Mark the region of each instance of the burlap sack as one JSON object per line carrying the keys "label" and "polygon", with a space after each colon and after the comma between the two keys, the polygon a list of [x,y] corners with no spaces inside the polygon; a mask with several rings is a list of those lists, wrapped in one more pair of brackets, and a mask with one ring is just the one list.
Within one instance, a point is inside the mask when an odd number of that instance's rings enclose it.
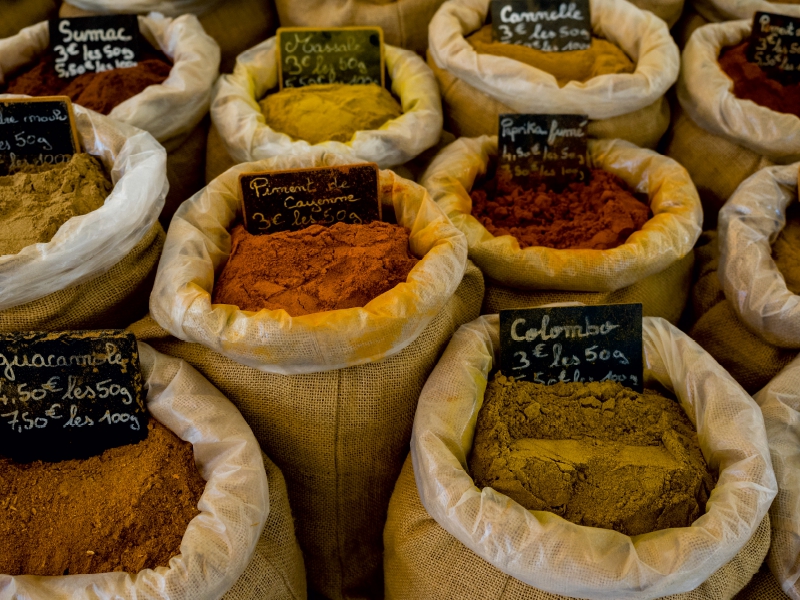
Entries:
{"label": "burlap sack", "polygon": [[760,168],[774,164],[785,164],[800,160],[800,118],[794,115],[776,112],[747,100],[740,100],[733,95],[733,82],[722,70],[717,60],[724,47],[737,44],[750,35],[751,22],[744,20],[724,23],[712,23],[696,29],[683,51],[681,75],[678,81],[677,94],[682,110],[677,118],[666,145],[666,153],[686,167],[696,184],[703,202],[706,229],[715,226],[717,213],[739,184]]}
{"label": "burlap sack", "polygon": [[244,592],[250,580],[271,580],[285,592],[273,598],[295,598],[290,593],[298,580],[289,578],[303,568],[291,526],[291,517],[280,473],[271,462],[262,460],[262,454],[250,428],[234,406],[203,377],[183,361],[162,355],[145,344],[139,344],[140,359],[147,392],[147,404],[151,415],[182,439],[192,442],[196,464],[206,484],[198,507],[202,513],[190,521],[181,543],[180,554],[170,560],[169,566],[144,570],[132,575],[122,572],[54,577],[0,575],[0,598],[7,599],[25,598],[29,600],[115,600],[123,598],[141,600],[215,600],[235,586],[225,597],[231,600],[256,598]]}
{"label": "burlap sack", "polygon": [[114,182],[114,188],[102,207],[88,214],[73,218],[64,223],[49,243],[28,246],[16,254],[0,256],[0,331],[122,327],[144,314],[165,235],[157,221],[167,190],[165,150],[147,133],[74,105],[79,138],[84,151],[99,158]]}
{"label": "burlap sack", "polygon": [[345,0],[341,2],[332,3],[325,0],[276,0],[276,5],[281,25],[285,27],[296,26],[320,27],[361,26],[380,26],[383,30],[386,43],[423,53],[428,45],[428,23],[444,0]]}
{"label": "burlap sack", "polygon": [[159,12],[170,17],[176,17],[186,13],[197,15],[206,33],[218,43],[221,51],[220,71],[227,74],[232,71],[237,56],[242,52],[274,34],[277,23],[277,18],[272,0],[140,0],[121,2],[114,0],[72,0],[71,3],[62,3],[58,14],[63,17],[120,12],[145,14],[151,12]]}
{"label": "burlap sack", "polygon": [[787,600],[789,597],[784,594],[774,576],[765,563],[743,590],[735,596],[735,600]]}
{"label": "burlap sack", "polygon": [[760,389],[797,355],[800,348],[800,334],[796,322],[800,298],[788,291],[783,277],[771,257],[771,246],[785,224],[785,209],[798,198],[798,164],[763,169],[746,180],[720,211],[719,236],[707,235],[709,242],[698,255],[700,270],[693,294],[695,322],[689,333],[705,349],[751,394]]}
{"label": "burlap sack", "polygon": [[[215,41],[205,33],[197,18],[192,15],[184,15],[174,19],[153,13],[139,18],[140,29],[144,37],[174,62],[169,77],[162,84],[149,86],[142,92],[116,106],[109,114],[111,118],[150,132],[168,151],[168,174],[170,188],[161,222],[166,226],[180,203],[203,186],[202,171],[196,167],[203,163],[208,124],[200,124],[209,109],[212,85],[219,75],[220,50]],[[0,40],[0,84],[31,63],[38,60],[49,44],[48,22],[41,22],[5,40]]]}
{"label": "burlap sack", "polygon": [[284,310],[247,312],[230,305],[211,305],[213,278],[230,253],[229,228],[241,209],[237,179],[240,172],[350,163],[352,159],[319,152],[301,157],[282,157],[234,167],[181,207],[171,224],[151,301],[152,316],[175,338],[149,320],[133,330],[166,353],[185,358],[225,391],[251,424],[263,448],[285,473],[312,588],[332,599],[378,594],[381,589],[381,533],[392,487],[405,457],[417,396],[441,349],[458,326],[477,315],[484,292],[481,272],[466,263],[466,242],[422,188],[387,171],[381,171],[381,198],[388,210],[391,206],[398,222],[411,230],[411,251],[422,257],[405,282],[361,307],[290,318]]}
{"label": "burlap sack", "polygon": [[800,554],[800,515],[797,509],[800,496],[800,421],[800,360],[796,359],[785,368],[762,390],[753,397],[762,410],[779,493],[770,509],[773,538],[767,562],[781,589],[793,600],[800,600],[800,564],[797,559]]}
{"label": "burlap sack", "polygon": [[0,38],[5,38],[16,34],[22,29],[38,22],[57,16],[58,6],[55,0],[0,0],[0,13],[3,17],[0,21]]}
{"label": "burlap sack", "polygon": [[329,141],[314,145],[302,140],[294,140],[286,134],[274,130],[267,125],[258,103],[267,93],[277,89],[278,79],[276,52],[276,38],[272,37],[240,55],[233,74],[221,76],[215,86],[210,113],[216,133],[209,139],[206,178],[209,182],[221,174],[231,165],[288,154],[303,154],[312,149],[329,151],[376,163],[382,168],[388,168],[405,163],[436,144],[442,133],[442,109],[435,78],[422,59],[411,51],[385,45],[386,68],[391,79],[392,91],[400,100],[404,112],[399,118],[391,120],[376,130],[358,131],[348,143]]}
{"label": "burlap sack", "polygon": [[[391,506],[385,535],[387,598],[476,598],[538,598],[649,599],[678,594],[680,598],[732,598],[758,570],[769,547],[769,522],[765,517],[777,490],[761,413],[755,403],[710,356],[688,337],[662,319],[645,318],[642,326],[646,387],[662,386],[674,393],[696,428],[705,459],[720,476],[703,515],[688,527],[668,529],[632,538],[613,531],[576,525],[548,512],[528,510],[492,488],[477,489],[467,470],[467,459],[472,447],[475,425],[488,379],[499,350],[499,318],[491,314],[464,326],[457,332],[422,390],[415,419],[410,448],[416,482],[400,482]],[[512,576],[521,586],[510,594],[503,574]],[[450,576],[454,567],[462,574],[456,584]],[[431,516],[441,529],[422,525]],[[415,486],[424,509],[414,504]]]}
{"label": "burlap sack", "polygon": [[493,135],[497,133],[498,115],[504,113],[566,113],[587,114],[590,119],[589,131],[591,136],[625,139],[643,147],[655,147],[669,125],[669,106],[663,96],[677,78],[680,64],[679,53],[665,23],[650,13],[639,9],[625,0],[594,1],[590,3],[593,32],[606,38],[624,50],[637,64],[634,74],[601,75],[583,83],[574,81],[560,88],[553,76],[531,66],[508,58],[477,53],[464,38],[481,27],[487,18],[490,0],[447,0],[437,12],[429,26],[429,62],[437,76],[448,120],[448,129],[458,136]]}
{"label": "burlap sack", "polygon": [[485,136],[478,138],[461,138],[440,152],[420,180],[455,225],[466,235],[470,257],[487,277],[487,289],[483,311],[493,313],[505,309],[539,305],[553,302],[578,301],[590,304],[621,302],[642,302],[645,316],[660,316],[676,323],[688,298],[693,261],[692,248],[699,235],[702,216],[699,199],[687,172],[671,159],[618,140],[589,141],[589,160],[592,165],[618,175],[635,190],[648,194],[654,216],[623,245],[611,250],[561,250],[539,247],[521,249],[513,235],[495,237],[471,214],[472,204],[469,194],[477,178],[485,174],[491,157],[497,154],[497,138]]}

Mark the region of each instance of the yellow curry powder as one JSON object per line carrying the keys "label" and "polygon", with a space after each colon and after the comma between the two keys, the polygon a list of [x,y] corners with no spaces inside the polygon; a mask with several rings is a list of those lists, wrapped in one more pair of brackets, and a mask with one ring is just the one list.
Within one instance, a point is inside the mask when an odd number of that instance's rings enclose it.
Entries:
{"label": "yellow curry powder", "polygon": [[564,52],[546,52],[522,46],[492,41],[492,25],[486,25],[466,39],[478,53],[506,57],[530,65],[553,75],[561,88],[571,81],[585,82],[597,76],[606,74],[633,73],[636,67],[635,63],[618,47],[605,39],[593,37],[590,49]]}
{"label": "yellow curry powder", "polygon": [[304,140],[312,144],[328,141],[349,142],[357,131],[378,129],[388,121],[398,118],[402,113],[401,107],[388,90],[376,85],[325,84],[286,89],[266,97],[259,104],[269,127],[297,139]]}

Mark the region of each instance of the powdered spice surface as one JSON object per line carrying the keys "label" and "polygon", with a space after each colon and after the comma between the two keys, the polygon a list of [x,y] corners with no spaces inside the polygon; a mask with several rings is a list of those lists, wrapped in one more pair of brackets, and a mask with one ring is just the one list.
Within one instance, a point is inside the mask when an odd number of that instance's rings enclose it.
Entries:
{"label": "powdered spice surface", "polygon": [[181,440],[157,421],[150,419],[148,438],[137,444],[113,448],[88,459],[51,463],[37,462],[21,464],[0,457],[0,574],[53,576],[121,571],[134,574],[143,569],[168,565],[170,558],[180,553],[180,544],[190,520],[200,513],[196,507],[206,485],[195,466],[191,444]]}
{"label": "powdered spice surface", "polygon": [[533,188],[525,188],[493,178],[472,190],[472,214],[493,236],[510,235],[517,239],[521,248],[540,246],[559,249],[611,249],[623,244],[631,234],[640,229],[651,216],[649,206],[640,201],[623,181],[615,175],[599,169],[592,169],[589,183],[573,183],[558,193],[541,184]]}
{"label": "powdered spice surface", "polygon": [[785,86],[775,80],[768,77],[760,67],[747,61],[746,53],[749,44],[749,40],[735,46],[725,49],[719,59],[719,63],[724,72],[732,79],[734,84],[733,93],[738,99],[751,100],[757,104],[778,112],[792,114],[800,116],[800,84],[790,85]]}
{"label": "powdered spice surface", "polygon": [[469,461],[472,477],[479,488],[490,487],[510,497],[528,509],[552,512],[576,524],[615,530],[627,535],[637,535],[667,528],[688,526],[705,512],[705,505],[715,482],[701,453],[694,428],[677,402],[647,389],[643,395],[614,382],[560,383],[551,386],[515,381],[498,373],[487,387],[484,403],[478,416],[472,454]]}
{"label": "powdered spice surface", "polygon": [[54,67],[54,55],[47,51],[38,62],[25,72],[11,79],[6,86],[5,93],[35,96],[66,95],[75,103],[105,115],[109,114],[115,106],[140,93],[149,86],[163,83],[169,75],[172,66],[166,57],[151,47],[142,51],[141,59],[135,67],[115,69],[98,73],[86,73],[72,79],[59,78]]}
{"label": "powdered spice surface", "polygon": [[304,140],[312,144],[328,141],[349,142],[357,131],[377,130],[388,121],[401,117],[402,108],[387,89],[377,85],[316,84],[297,88],[287,88],[265,97],[259,104],[268,126],[276,131],[284,133],[295,139]]}
{"label": "powdered spice surface", "polygon": [[784,277],[788,289],[794,294],[800,294],[800,206],[794,204],[786,212],[786,225],[779,235],[772,247],[772,256],[779,270]]}
{"label": "powdered spice surface", "polygon": [[102,206],[113,188],[102,164],[88,153],[74,154],[68,162],[53,166],[24,166],[10,175],[0,176],[0,255],[13,254],[32,244],[49,242],[63,224],[72,217],[87,214]]}
{"label": "powdered spice surface", "polygon": [[565,52],[547,52],[519,45],[492,41],[492,25],[489,23],[465,39],[479,54],[489,54],[509,58],[537,68],[554,76],[561,88],[571,81],[584,82],[598,76],[608,74],[631,73],[635,71],[636,65],[622,50],[612,43],[602,38],[592,37],[590,49]]}
{"label": "powdered spice surface", "polygon": [[402,283],[418,260],[409,251],[409,232],[401,226],[377,221],[365,225],[337,223],[330,227],[315,225],[299,231],[277,233],[269,235],[250,235],[241,224],[233,229],[231,255],[216,283],[213,294],[213,303],[234,305],[243,310],[252,311],[285,309],[291,317],[319,312],[363,306],[376,297]]}

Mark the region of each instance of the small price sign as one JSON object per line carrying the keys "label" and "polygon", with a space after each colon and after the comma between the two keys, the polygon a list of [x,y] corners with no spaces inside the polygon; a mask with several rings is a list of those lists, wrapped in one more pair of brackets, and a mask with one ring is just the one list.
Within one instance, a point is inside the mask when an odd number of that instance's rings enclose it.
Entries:
{"label": "small price sign", "polygon": [[243,203],[244,224],[249,233],[256,235],[298,230],[314,225],[330,226],[338,222],[353,224],[365,224],[382,218],[378,192],[379,174],[375,163],[362,164],[268,172],[240,174],[239,181]]}
{"label": "small price sign", "polygon": [[86,73],[97,73],[113,69],[137,66],[139,60],[141,39],[137,15],[118,15],[54,19],[49,21],[50,46],[55,55],[55,70],[60,78],[71,79]]}
{"label": "small price sign", "polygon": [[68,161],[72,155],[81,151],[70,98],[63,96],[52,97],[0,99],[0,165],[12,170],[19,163],[46,164],[56,164]]}
{"label": "small price sign", "polygon": [[92,331],[9,333],[0,335],[0,454],[22,461],[40,459],[53,461],[91,456],[109,448],[137,442],[147,437],[148,414],[145,405],[137,342],[132,334],[116,330]]}
{"label": "small price sign", "polygon": [[531,185],[541,181],[555,190],[570,183],[588,181],[589,175],[587,160],[587,133],[588,117],[584,115],[557,115],[501,114],[499,118],[499,155],[498,168],[507,172],[512,180],[521,185]]}
{"label": "small price sign", "polygon": [[558,52],[589,49],[591,45],[591,25],[589,0],[492,0],[491,7],[493,39],[503,43],[521,45],[546,52]]}
{"label": "small price sign", "polygon": [[503,373],[516,379],[549,385],[561,382],[616,381],[639,392],[643,390],[642,304],[536,308],[500,311],[500,367]]}
{"label": "small price sign", "polygon": [[280,88],[289,87],[302,87],[314,84],[376,84],[384,87],[384,67],[383,30],[379,27],[346,27],[321,29],[300,27],[288,28],[282,27],[277,30],[277,51]]}
{"label": "small price sign", "polygon": [[781,81],[784,85],[797,83],[800,79],[798,75],[800,71],[800,18],[763,12],[756,12],[754,16],[750,40],[747,51],[747,57],[749,61],[757,65],[771,78]]}

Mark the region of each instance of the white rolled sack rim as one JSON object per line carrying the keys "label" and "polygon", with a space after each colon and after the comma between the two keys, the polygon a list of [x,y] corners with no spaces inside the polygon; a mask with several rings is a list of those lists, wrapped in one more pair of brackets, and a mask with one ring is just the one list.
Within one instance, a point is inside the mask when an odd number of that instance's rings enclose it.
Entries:
{"label": "white rolled sack rim", "polygon": [[[212,87],[219,74],[220,50],[216,42],[206,33],[195,15],[183,15],[173,19],[158,13],[138,17],[140,32],[156,48],[161,50],[173,63],[168,77],[163,83],[148,86],[140,93],[122,102],[111,110],[108,117],[149,132],[171,150],[200,122],[209,109]],[[49,47],[49,29],[47,20],[19,31],[17,35],[0,40],[0,83],[4,82],[9,75],[38,59]]]}
{"label": "white rolled sack rim", "polygon": [[447,0],[439,9],[429,25],[429,50],[437,66],[519,113],[587,114],[590,119],[606,119],[630,113],[651,105],[661,98],[677,79],[680,67],[680,54],[664,21],[624,0],[590,0],[591,18],[593,32],[617,45],[636,62],[636,71],[630,74],[603,74],[584,82],[573,81],[560,88],[554,76],[527,64],[505,57],[477,53],[464,37],[484,26],[488,14],[491,0]]}
{"label": "white rolled sack rim", "polygon": [[[140,242],[156,222],[163,207],[169,185],[166,174],[166,151],[150,134],[77,105],[73,105],[82,151],[99,158],[111,179],[114,188],[100,208],[84,215],[73,217],[63,224],[49,242],[29,245],[18,253],[0,256],[0,311],[20,305],[87,281],[103,274],[120,261]],[[0,95],[0,99],[26,97],[15,95]]]}
{"label": "white rolled sack rim", "polygon": [[720,257],[719,262],[719,276],[726,298],[731,304],[736,314],[749,329],[770,344],[784,348],[800,348],[800,297],[789,290],[785,280],[772,257],[772,245],[786,224],[786,209],[798,199],[798,171],[800,163],[790,165],[768,167],[757,172],[742,183],[720,211],[718,228]]}
{"label": "white rolled sack rim", "polygon": [[467,461],[490,372],[499,355],[499,316],[490,314],[459,328],[422,390],[410,445],[419,497],[430,516],[460,542],[501,571],[533,587],[555,594],[598,600],[651,599],[692,590],[729,562],[747,543],[763,519],[777,491],[762,415],[752,398],[694,341],[663,319],[646,317],[642,325],[646,384],[660,384],[675,395],[697,430],[701,449],[710,467],[720,474],[704,513],[688,527],[668,529],[632,537],[612,530],[576,525],[550,512],[529,510],[492,488],[477,489],[468,472]]}
{"label": "white rolled sack rim", "polygon": [[377,163],[380,168],[389,168],[409,161],[437,143],[440,139],[443,123],[443,116],[438,86],[434,74],[421,58],[412,51],[385,44],[385,61],[392,83],[392,92],[400,99],[403,114],[375,130],[358,131],[348,143],[328,141],[313,145],[303,140],[293,140],[289,135],[274,130],[268,126],[258,103],[268,91],[275,89],[278,85],[276,38],[272,37],[239,55],[232,75],[221,75],[215,86],[211,106],[211,118],[224,143],[227,153],[238,163],[264,159],[287,154],[304,154],[313,148],[355,157],[359,159]]}
{"label": "white rolled sack rim", "polygon": [[229,590],[249,564],[269,513],[268,483],[259,445],[249,427],[237,409],[201,375],[184,361],[161,354],[144,343],[138,344],[147,397],[147,407],[153,417],[183,440],[191,443],[197,467],[206,484],[198,505],[200,513],[191,520],[181,541],[180,554],[171,558],[168,565],[131,574],[122,572],[47,577],[0,575],[0,600],[121,600],[216,600]]}
{"label": "white rolled sack rim", "polygon": [[765,0],[693,0],[693,8],[709,21],[714,22],[727,21],[743,19],[751,19],[756,12],[765,12],[786,15],[796,17],[800,16],[800,6],[794,3],[776,2],[769,2]]}
{"label": "white rolled sack rim", "polygon": [[796,358],[759,392],[754,397],[762,411],[779,491],[770,509],[772,532],[772,541],[767,561],[770,569],[785,593],[793,600],[800,600],[800,565],[797,560],[800,555],[800,513],[797,508],[800,503],[800,358]]}
{"label": "white rolled sack rim", "polygon": [[204,345],[236,362],[267,372],[293,374],[327,371],[377,361],[400,352],[415,340],[445,306],[460,284],[466,268],[467,252],[465,239],[430,198],[424,188],[389,171],[379,171],[379,198],[384,206],[393,209],[398,223],[410,231],[409,250],[421,260],[411,269],[406,281],[373,299],[363,307],[334,310],[293,317],[283,310],[244,311],[233,305],[211,304],[215,276],[229,258],[231,247],[229,230],[241,214],[241,198],[238,179],[240,173],[272,171],[361,163],[353,158],[319,150],[300,156],[285,156],[239,165],[228,170],[182,205],[171,222],[150,302],[151,315],[165,329],[179,339]]}
{"label": "white rolled sack rim", "polygon": [[158,12],[171,17],[176,17],[188,13],[200,16],[211,10],[225,0],[127,0],[123,3],[118,0],[68,0],[68,4],[89,12],[103,14],[136,13],[140,14],[154,12]]}
{"label": "white rolled sack rim", "polygon": [[778,112],[749,100],[738,99],[733,93],[734,83],[722,69],[718,61],[720,54],[724,48],[738,44],[749,37],[752,24],[751,19],[704,25],[693,32],[683,51],[681,74],[678,80],[677,94],[682,108],[699,127],[782,164],[800,159],[800,118],[795,115]]}
{"label": "white rolled sack rim", "polygon": [[469,193],[477,179],[485,174],[491,157],[497,155],[497,136],[482,136],[478,138],[460,138],[440,152],[419,180],[452,221],[466,236],[470,258],[489,277],[501,283],[523,289],[546,289],[601,292],[617,290],[631,285],[647,277],[661,272],[690,253],[702,230],[702,208],[698,194],[686,170],[672,159],[621,140],[589,140],[588,149],[589,160],[592,165],[618,176],[636,192],[647,194],[653,215],[639,231],[633,233],[624,244],[610,250],[576,249],[556,249],[538,246],[521,248],[517,239],[510,235],[494,236],[472,214],[472,201]]}

